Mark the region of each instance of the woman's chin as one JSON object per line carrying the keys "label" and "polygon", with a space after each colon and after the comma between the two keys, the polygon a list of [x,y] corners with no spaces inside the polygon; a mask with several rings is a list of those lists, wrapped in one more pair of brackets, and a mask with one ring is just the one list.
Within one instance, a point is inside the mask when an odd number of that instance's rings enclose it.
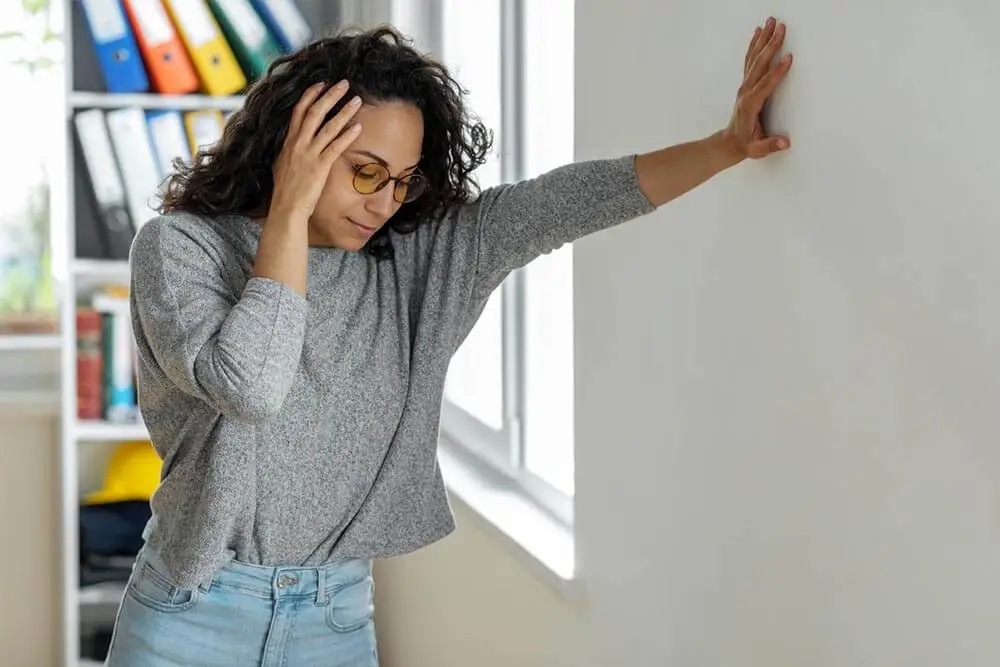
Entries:
{"label": "woman's chin", "polygon": [[310,247],[327,248],[334,248],[349,251],[357,251],[363,249],[368,239],[356,231],[353,226],[345,223],[345,225],[334,228],[319,229],[315,226],[310,229],[309,242]]}

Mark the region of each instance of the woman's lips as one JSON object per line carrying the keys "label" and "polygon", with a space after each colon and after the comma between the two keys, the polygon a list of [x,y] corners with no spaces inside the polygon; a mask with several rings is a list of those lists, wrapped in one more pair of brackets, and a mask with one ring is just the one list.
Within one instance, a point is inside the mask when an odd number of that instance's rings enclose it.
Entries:
{"label": "woman's lips", "polygon": [[362,235],[367,236],[371,236],[376,232],[378,228],[368,227],[348,218],[348,220]]}

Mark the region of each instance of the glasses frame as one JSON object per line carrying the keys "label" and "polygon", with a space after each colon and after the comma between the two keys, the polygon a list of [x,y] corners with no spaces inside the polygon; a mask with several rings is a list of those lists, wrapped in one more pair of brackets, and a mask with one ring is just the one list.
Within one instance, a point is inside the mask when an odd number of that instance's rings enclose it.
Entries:
{"label": "glasses frame", "polygon": [[[369,162],[362,164],[352,164],[353,174],[352,185],[359,194],[366,195],[376,194],[389,184],[393,182],[393,200],[400,204],[411,203],[424,194],[429,183],[427,178],[418,168],[403,176],[392,176],[387,167],[379,162]],[[376,167],[386,174],[386,178],[370,192],[364,192],[358,185],[357,181],[360,171],[368,167]],[[415,176],[422,180],[424,184],[420,192],[411,199],[399,199],[397,196],[399,184],[405,184],[408,192],[410,185],[407,181]]]}

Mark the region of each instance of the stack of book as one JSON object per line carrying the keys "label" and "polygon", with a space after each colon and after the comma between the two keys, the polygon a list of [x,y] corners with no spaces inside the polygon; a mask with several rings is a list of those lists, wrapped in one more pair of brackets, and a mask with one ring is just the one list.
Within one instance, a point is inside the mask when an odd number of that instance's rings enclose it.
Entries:
{"label": "stack of book", "polygon": [[139,422],[136,392],[135,365],[135,346],[130,323],[127,287],[109,286],[93,293],[90,306],[78,306],[76,316],[77,360],[77,419],[82,420],[97,420],[125,424]]}

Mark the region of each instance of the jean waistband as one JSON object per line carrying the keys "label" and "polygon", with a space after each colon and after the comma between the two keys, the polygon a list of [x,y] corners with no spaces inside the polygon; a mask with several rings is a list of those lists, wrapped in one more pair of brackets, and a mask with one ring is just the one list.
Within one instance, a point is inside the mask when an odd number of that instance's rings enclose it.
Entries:
{"label": "jean waistband", "polygon": [[[373,560],[366,558],[349,558],[314,567],[280,566],[275,567],[251,564],[233,560],[215,573],[210,582],[201,587],[206,590],[219,586],[245,594],[266,599],[288,598],[313,599],[322,604],[340,590],[372,576]],[[160,556],[147,543],[140,552],[137,560],[140,565],[144,562],[150,567],[169,578],[168,571]]]}

